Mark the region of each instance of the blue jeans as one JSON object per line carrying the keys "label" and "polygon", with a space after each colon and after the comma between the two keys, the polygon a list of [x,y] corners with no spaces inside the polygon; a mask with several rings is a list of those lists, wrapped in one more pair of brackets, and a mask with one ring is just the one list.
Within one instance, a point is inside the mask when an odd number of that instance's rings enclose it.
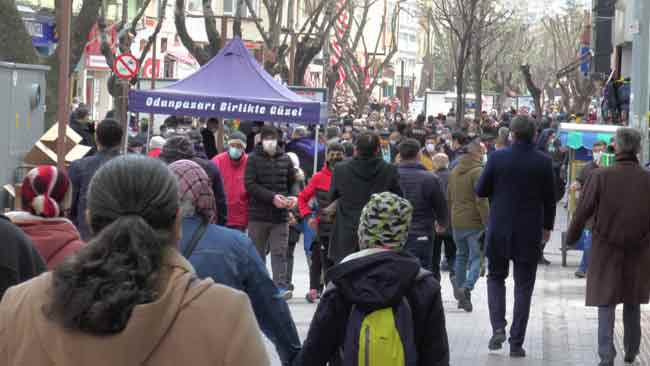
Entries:
{"label": "blue jeans", "polygon": [[586,273],[588,268],[590,251],[592,243],[592,237],[590,232],[589,234],[585,234],[584,241],[583,255],[581,261],[579,268],[580,273],[581,272]]}
{"label": "blue jeans", "polygon": [[427,270],[431,271],[432,267],[433,249],[433,235],[409,235],[406,243],[404,247],[404,250],[415,257],[420,261],[421,267]]}
{"label": "blue jeans", "polygon": [[480,247],[479,238],[483,230],[479,229],[454,229],[453,234],[457,249],[455,267],[456,283],[459,288],[464,288],[469,290],[473,290],[474,286],[480,275]]}

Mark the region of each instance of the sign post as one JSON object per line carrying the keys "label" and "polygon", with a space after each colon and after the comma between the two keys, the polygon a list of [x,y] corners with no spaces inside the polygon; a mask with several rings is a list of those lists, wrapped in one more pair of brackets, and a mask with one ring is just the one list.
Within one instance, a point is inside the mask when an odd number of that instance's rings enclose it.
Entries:
{"label": "sign post", "polygon": [[139,62],[132,54],[125,53],[118,56],[114,61],[113,70],[118,78],[123,80],[121,99],[122,99],[120,115],[121,117],[123,129],[123,144],[122,151],[126,154],[128,147],[129,126],[128,109],[128,92],[130,88],[130,80],[137,76],[139,68]]}

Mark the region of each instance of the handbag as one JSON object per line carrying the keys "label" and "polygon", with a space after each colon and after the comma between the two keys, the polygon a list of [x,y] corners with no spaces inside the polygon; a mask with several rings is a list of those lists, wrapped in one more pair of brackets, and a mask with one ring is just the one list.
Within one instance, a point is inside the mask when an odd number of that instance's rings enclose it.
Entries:
{"label": "handbag", "polygon": [[203,219],[199,226],[195,231],[187,246],[183,252],[183,256],[188,260],[206,231],[209,223],[207,219]]}

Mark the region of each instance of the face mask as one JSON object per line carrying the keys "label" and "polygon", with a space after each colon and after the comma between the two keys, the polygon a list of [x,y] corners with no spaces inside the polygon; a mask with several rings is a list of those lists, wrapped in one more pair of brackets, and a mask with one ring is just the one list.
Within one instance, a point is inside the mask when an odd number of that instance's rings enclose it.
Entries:
{"label": "face mask", "polygon": [[231,159],[235,160],[239,160],[241,158],[242,154],[243,153],[241,149],[234,147],[230,146],[228,150],[228,153]]}
{"label": "face mask", "polygon": [[352,126],[345,126],[345,131],[350,132],[353,130]]}
{"label": "face mask", "polygon": [[395,146],[397,145],[397,141],[391,140],[390,143],[390,145]]}
{"label": "face mask", "polygon": [[263,150],[269,154],[270,155],[274,155],[277,147],[277,140],[262,140]]}
{"label": "face mask", "polygon": [[487,164],[488,158],[488,156],[486,155],[482,155],[482,162],[484,165]]}
{"label": "face mask", "polygon": [[431,153],[435,152],[435,145],[433,144],[426,144],[426,148],[427,152]]}
{"label": "face mask", "polygon": [[593,155],[593,160],[597,163],[599,164],[601,160],[602,156],[602,152],[594,152]]}

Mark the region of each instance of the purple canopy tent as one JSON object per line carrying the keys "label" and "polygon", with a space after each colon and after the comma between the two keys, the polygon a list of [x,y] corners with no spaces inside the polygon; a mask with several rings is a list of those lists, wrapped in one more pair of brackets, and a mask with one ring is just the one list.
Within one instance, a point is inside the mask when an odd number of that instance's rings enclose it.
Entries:
{"label": "purple canopy tent", "polygon": [[129,110],[134,112],[203,117],[215,117],[250,120],[307,124],[324,124],[327,120],[327,104],[314,101],[298,95],[276,81],[261,67],[246,48],[239,37],[235,37],[210,61],[189,77],[164,88],[153,90],[132,90],[129,94]]}

